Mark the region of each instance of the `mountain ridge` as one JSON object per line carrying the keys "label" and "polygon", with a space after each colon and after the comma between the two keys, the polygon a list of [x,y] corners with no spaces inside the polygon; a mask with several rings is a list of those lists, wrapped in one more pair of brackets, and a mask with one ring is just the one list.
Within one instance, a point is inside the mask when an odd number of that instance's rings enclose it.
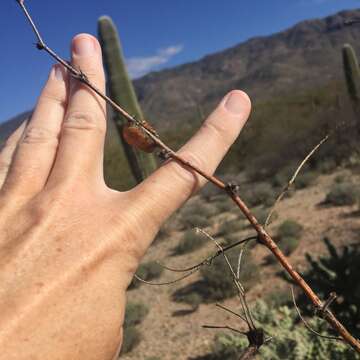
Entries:
{"label": "mountain ridge", "polygon": [[133,82],[134,83],[143,107],[150,120],[157,126],[169,127],[194,118],[197,106],[202,105],[208,112],[225,93],[234,88],[240,88],[248,92],[251,97],[257,101],[263,101],[274,95],[280,95],[291,90],[303,90],[342,77],[341,58],[341,49],[344,43],[351,43],[356,51],[360,51],[356,39],[360,38],[360,26],[344,26],[344,20],[349,18],[360,17],[360,9],[342,11],[322,19],[305,20],[284,31],[278,32],[271,35],[251,38],[244,42],[222,51],[207,55],[198,61],[180,65],[174,68],[151,73]]}
{"label": "mountain ridge", "polygon": [[[253,101],[260,102],[295,90],[299,91],[342,78],[341,49],[344,43],[351,43],[357,52],[360,52],[360,45],[356,40],[360,38],[360,26],[344,26],[344,19],[360,18],[360,9],[342,11],[328,17],[302,21],[287,29],[267,36],[257,36],[226,49],[205,56],[199,60],[148,74],[134,81],[140,102],[149,120],[155,127],[166,130],[180,126],[186,127],[199,120],[200,113],[208,113],[227,92],[235,88],[240,88],[248,92]],[[0,125],[0,134],[2,139],[24,118],[22,114]]]}

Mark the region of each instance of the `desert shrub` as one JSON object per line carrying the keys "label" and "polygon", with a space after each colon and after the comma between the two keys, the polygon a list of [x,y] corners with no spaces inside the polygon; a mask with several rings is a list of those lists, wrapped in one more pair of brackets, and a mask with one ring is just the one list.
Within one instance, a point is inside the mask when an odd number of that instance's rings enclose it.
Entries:
{"label": "desert shrub", "polygon": [[317,173],[308,171],[308,172],[301,174],[299,174],[295,181],[295,185],[297,189],[303,189],[313,184],[315,181],[317,177]]}
{"label": "desert shrub", "polygon": [[293,237],[284,237],[286,238],[282,238],[278,243],[279,248],[280,247],[284,254],[288,256],[289,255],[294,252],[299,245],[300,241],[299,242],[299,238]]}
{"label": "desert shrub", "polygon": [[[223,236],[221,243],[224,246],[228,246],[244,239],[247,237],[242,234],[238,232],[239,233],[231,233]],[[255,239],[250,241],[247,244],[247,249],[252,249],[257,243],[257,241]]]}
{"label": "desert shrub", "polygon": [[[252,208],[252,212],[253,214],[260,224],[264,224],[268,215],[269,211],[265,208],[260,206],[253,209]],[[276,219],[277,215],[277,213],[274,213],[272,217],[272,220]],[[249,224],[248,222],[248,226],[252,226]]]}
{"label": "desert shrub", "polygon": [[274,175],[271,180],[272,185],[277,188],[284,188],[291,178],[292,177],[295,170],[295,166],[286,166]]}
{"label": "desert shrub", "polygon": [[131,327],[140,324],[144,319],[148,313],[149,311],[148,307],[145,304],[141,303],[136,303],[128,302],[126,306],[125,314],[124,327]]}
{"label": "desert shrub", "polygon": [[228,221],[224,221],[220,226],[217,235],[224,236],[230,235],[240,231],[244,229],[245,225],[244,221],[241,219],[235,219]]}
{"label": "desert shrub", "polygon": [[181,221],[182,221],[185,228],[192,228],[197,227],[204,228],[208,226],[209,226],[210,222],[209,223],[209,218],[201,214],[197,214],[199,215],[192,213],[194,214],[185,214],[181,216]]}
{"label": "desert shrub", "polygon": [[[346,246],[340,250],[336,249],[329,239],[325,238],[324,240],[328,253],[327,255],[323,255],[316,259],[309,255],[305,256],[310,266],[309,270],[304,276],[305,280],[310,284],[315,292],[323,299],[327,299],[329,295],[334,289],[340,297],[341,301],[335,302],[331,305],[331,308],[340,320],[356,338],[360,338],[360,284],[359,280],[360,276],[360,249],[358,245]],[[304,304],[309,304],[303,296],[301,299]],[[312,311],[309,306],[308,311]]]}
{"label": "desert shrub", "polygon": [[251,197],[248,194],[249,197],[248,202],[250,206],[256,206],[261,205],[266,206],[270,206],[274,203],[275,199],[275,194],[273,189],[271,185],[267,183],[256,183],[258,184],[254,184],[252,188]]}
{"label": "desert shrub", "polygon": [[128,302],[126,306],[125,312],[124,329],[124,335],[123,342],[121,350],[121,354],[127,353],[133,350],[140,342],[142,337],[141,332],[137,329],[137,325],[139,325],[144,319],[148,313],[149,309],[145,304],[141,303],[136,303]]}
{"label": "desert shrub", "polygon": [[[275,338],[260,349],[260,353],[261,359],[285,360],[356,360],[360,359],[359,355],[346,344],[342,342],[336,342],[315,336],[305,328],[303,324],[299,323],[296,312],[285,306],[278,309],[271,309],[262,301],[258,301],[254,309],[253,313],[259,327],[263,328],[267,334]],[[237,360],[248,344],[247,340],[244,336],[234,335],[235,333],[217,334],[213,346],[213,355],[209,357],[212,360]],[[323,335],[327,334],[328,330],[327,323],[322,320],[317,318],[313,318],[309,322],[313,328]]]}
{"label": "desert shrub", "polygon": [[211,183],[207,183],[203,188],[201,191],[201,195],[206,199],[209,200],[214,197],[219,195],[223,194],[223,190],[222,190],[215,186]]}
{"label": "desert shrub", "polygon": [[[151,261],[140,265],[137,270],[136,273],[140,278],[146,281],[150,281],[159,278],[164,270],[163,267],[156,262],[155,261]],[[138,288],[142,283],[134,277],[131,284],[130,283],[129,289],[131,289]]]}
{"label": "desert shrub", "polygon": [[[275,240],[276,240],[278,245],[285,255],[289,255],[295,251],[299,244],[301,235],[303,230],[303,228],[300,224],[293,220],[286,220],[279,226]],[[269,255],[268,260],[270,263],[274,263],[276,261],[275,256]]]}
{"label": "desert shrub", "polygon": [[293,220],[289,219],[290,220],[285,220],[279,227],[277,233],[277,237],[280,239],[288,237],[296,237],[300,236],[303,230],[303,229],[302,225],[297,222]]}
{"label": "desert shrub", "polygon": [[188,293],[178,295],[174,296],[173,295],[173,300],[177,301],[175,302],[181,302],[190,305],[194,310],[197,309],[198,309],[199,305],[203,302],[203,298],[200,293],[194,292],[190,292]]}
{"label": "desert shrub", "polygon": [[355,204],[359,196],[359,190],[354,184],[346,182],[347,183],[337,183],[333,184],[330,190],[326,196],[325,203],[334,205],[335,206],[340,206],[351,205]]}
{"label": "desert shrub", "polygon": [[185,206],[181,211],[181,215],[187,217],[197,215],[206,217],[210,217],[216,214],[217,212],[217,208],[211,203],[206,203],[199,201],[197,201]]}
{"label": "desert shrub", "polygon": [[135,326],[129,326],[131,327],[126,327],[124,328],[124,332],[123,341],[121,349],[121,354],[125,354],[130,352],[140,343],[142,338],[141,333]]}
{"label": "desert shrub", "polygon": [[222,196],[224,197],[220,197],[215,203],[216,208],[217,206],[218,213],[221,213],[228,212],[234,209],[234,205],[235,206],[232,200],[227,196]]}
{"label": "desert shrub", "polygon": [[348,177],[347,176],[343,174],[341,174],[337,175],[334,179],[334,183],[336,184],[339,184],[344,183],[348,181]]}
{"label": "desert shrub", "polygon": [[278,309],[279,307],[287,305],[292,306],[292,301],[293,303],[292,296],[292,295],[289,288],[284,290],[282,289],[277,289],[265,295],[264,300],[266,304],[270,307],[274,309]]}
{"label": "desert shrub", "polygon": [[318,171],[324,174],[329,174],[333,172],[336,169],[337,165],[335,160],[331,158],[328,158],[318,163],[317,166]]}
{"label": "desert shrub", "polygon": [[[212,262],[211,266],[206,266],[201,268],[201,272],[203,283],[206,284],[206,301],[215,301],[220,300],[234,296],[236,293],[236,289],[228,266],[223,256],[219,256]],[[250,252],[246,252],[243,256],[240,276],[240,280],[246,289],[252,286],[259,278],[259,274],[258,269],[253,260]],[[239,254],[238,250],[228,251],[227,256],[234,269],[236,269]]]}
{"label": "desert shrub", "polygon": [[203,246],[208,240],[204,235],[198,234],[193,230],[189,230],[184,233],[184,234],[182,238],[179,242],[177,246],[173,249],[174,254],[179,255],[185,254],[193,251]]}

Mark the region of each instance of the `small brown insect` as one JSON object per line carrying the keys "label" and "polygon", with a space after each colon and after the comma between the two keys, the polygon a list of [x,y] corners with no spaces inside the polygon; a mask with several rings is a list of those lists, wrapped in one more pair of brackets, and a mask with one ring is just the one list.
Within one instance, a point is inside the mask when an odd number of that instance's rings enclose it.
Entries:
{"label": "small brown insect", "polygon": [[[152,153],[158,146],[150,136],[144,132],[144,131],[140,126],[129,123],[123,127],[123,136],[126,142],[130,145],[138,149],[148,153]],[[152,128],[150,124],[143,120],[142,123],[144,127],[155,135],[156,135],[156,131]]]}

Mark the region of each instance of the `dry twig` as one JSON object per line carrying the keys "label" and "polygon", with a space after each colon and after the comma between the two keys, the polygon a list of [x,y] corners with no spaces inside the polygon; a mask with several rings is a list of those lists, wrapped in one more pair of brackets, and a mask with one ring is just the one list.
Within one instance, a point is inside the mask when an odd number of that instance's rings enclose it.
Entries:
{"label": "dry twig", "polygon": [[[301,314],[300,310],[297,305],[294,293],[294,290],[292,286],[291,287],[292,297],[293,303],[299,317],[304,324],[305,326],[310,332],[319,337],[330,340],[343,341],[344,341],[343,338],[330,336],[323,335],[318,332],[311,327]],[[326,308],[326,304],[324,304],[324,308]]]}
{"label": "dry twig", "polygon": [[298,167],[295,171],[293,175],[282,191],[279,195],[269,213],[266,219],[264,226],[266,228],[270,222],[272,216],[277,206],[282,199],[289,190],[294,183],[298,175],[303,167],[307,162],[320,147],[323,144],[329,139],[329,135],[326,135],[309,153],[302,161]]}
{"label": "dry twig", "polygon": [[[113,107],[116,111],[120,113],[130,122],[141,128],[143,132],[149,136],[160,149],[172,159],[180,163],[188,169],[197,173],[212,183],[220,189],[226,191],[231,198],[243,213],[251,224],[258,234],[259,239],[273,254],[292,278],[302,289],[315,307],[321,307],[322,303],[319,298],[305,281],[294,269],[268,233],[259,223],[239,196],[237,192],[237,187],[225,183],[216,177],[208,174],[190,162],[184,159],[165,144],[160,139],[156,133],[150,130],[140,121],[136,119],[123,109],[111,99],[104,94],[90,82],[87,76],[82,71],[75,68],[70,64],[54,52],[43,40],[38,30],[25,5],[24,0],[16,0],[29,22],[36,36],[38,41],[36,45],[38,49],[46,51],[49,55],[66,68],[71,76],[94,91],[100,97]],[[358,352],[360,353],[360,342],[351,335],[346,329],[337,319],[331,311],[327,309],[324,313],[324,317],[329,324],[339,333],[344,340]]]}

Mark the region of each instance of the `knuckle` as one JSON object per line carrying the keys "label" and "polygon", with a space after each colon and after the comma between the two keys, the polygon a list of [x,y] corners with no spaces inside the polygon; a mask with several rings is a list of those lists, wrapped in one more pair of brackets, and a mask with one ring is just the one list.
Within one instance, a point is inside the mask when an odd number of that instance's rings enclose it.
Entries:
{"label": "knuckle", "polygon": [[23,138],[21,142],[21,144],[52,144],[56,146],[58,145],[58,138],[57,134],[50,130],[43,127],[33,126],[29,126],[25,133]]}
{"label": "knuckle", "polygon": [[219,122],[208,121],[203,124],[203,131],[208,133],[210,136],[208,135],[210,139],[210,137],[215,138],[219,140],[223,143],[228,144],[232,138],[232,129],[229,129],[227,122]]}
{"label": "knuckle", "polygon": [[10,167],[11,163],[11,161],[6,159],[1,159],[0,157],[0,173],[4,173],[4,172],[6,173]]}
{"label": "knuckle", "polygon": [[66,105],[66,98],[65,93],[60,92],[57,92],[53,90],[48,89],[43,92],[39,100],[39,103],[47,103],[49,102],[57,104],[61,106],[61,107],[65,107]]}
{"label": "knuckle", "polygon": [[88,130],[98,132],[102,134],[106,132],[106,124],[105,119],[101,119],[100,116],[90,112],[82,112],[76,111],[78,112],[73,112],[69,113],[64,122],[63,127],[65,129],[84,130]]}

